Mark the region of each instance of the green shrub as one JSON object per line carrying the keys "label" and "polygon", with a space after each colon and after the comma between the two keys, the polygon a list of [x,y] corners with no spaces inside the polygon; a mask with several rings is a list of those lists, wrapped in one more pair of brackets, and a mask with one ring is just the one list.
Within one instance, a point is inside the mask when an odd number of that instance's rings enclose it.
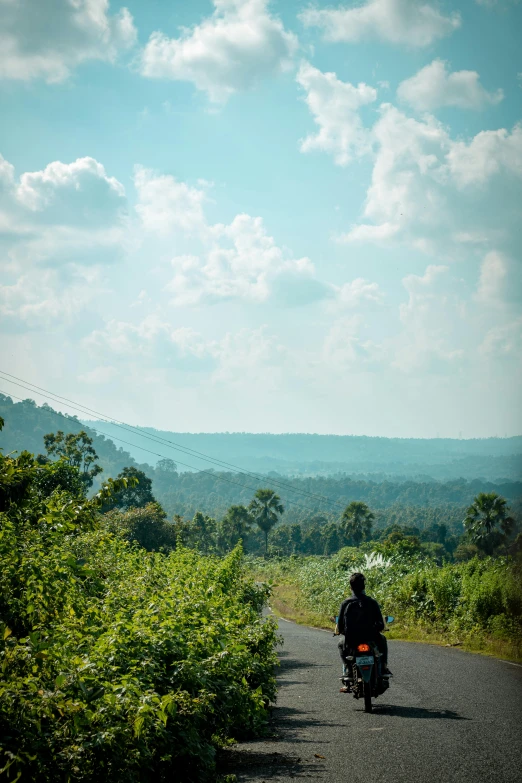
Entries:
{"label": "green shrub", "polygon": [[37,464],[28,454],[15,459],[0,456],[0,574],[0,737],[0,767],[9,779],[48,781],[92,781],[205,780],[212,773],[216,748],[229,740],[260,732],[266,722],[268,701],[275,698],[274,662],[275,624],[261,621],[258,614],[267,594],[245,575],[240,547],[223,559],[202,556],[191,550],[179,549],[168,554],[151,553],[101,526],[97,510],[103,499],[89,501],[64,486],[68,481],[43,480],[50,466]]}

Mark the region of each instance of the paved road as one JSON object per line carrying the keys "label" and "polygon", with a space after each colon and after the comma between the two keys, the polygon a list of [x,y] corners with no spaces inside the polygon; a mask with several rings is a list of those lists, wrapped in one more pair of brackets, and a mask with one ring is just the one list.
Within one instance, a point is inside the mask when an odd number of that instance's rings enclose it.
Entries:
{"label": "paved road", "polygon": [[340,669],[336,639],[329,633],[280,621],[279,626],[284,638],[279,675],[279,694],[273,717],[273,738],[241,744],[233,749],[226,771],[235,772],[239,783],[304,779],[329,783],[489,783],[522,783],[522,667],[453,649],[390,641],[390,667],[394,673],[392,684],[386,694],[375,700],[373,714],[364,714],[362,701],[339,692]]}

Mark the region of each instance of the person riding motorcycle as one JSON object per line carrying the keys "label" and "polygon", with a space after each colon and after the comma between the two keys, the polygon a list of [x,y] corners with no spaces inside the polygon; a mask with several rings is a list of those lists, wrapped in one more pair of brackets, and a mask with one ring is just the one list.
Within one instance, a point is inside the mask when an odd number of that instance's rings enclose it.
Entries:
{"label": "person riding motorcycle", "polygon": [[362,573],[356,572],[350,578],[351,596],[342,602],[339,612],[337,625],[339,634],[344,634],[344,642],[339,643],[340,656],[343,662],[343,673],[347,672],[347,664],[346,657],[351,649],[361,642],[374,641],[381,655],[382,674],[393,676],[387,666],[388,656],[388,647],[386,638],[381,632],[385,626],[381,611],[378,602],[365,594],[365,578]]}

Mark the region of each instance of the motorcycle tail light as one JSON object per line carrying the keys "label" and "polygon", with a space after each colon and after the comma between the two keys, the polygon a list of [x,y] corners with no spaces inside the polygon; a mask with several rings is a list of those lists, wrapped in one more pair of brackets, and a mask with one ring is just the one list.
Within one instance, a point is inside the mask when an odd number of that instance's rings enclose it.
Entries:
{"label": "motorcycle tail light", "polygon": [[368,653],[366,652],[370,652],[370,647],[368,644],[364,643],[363,644],[359,644],[357,647],[357,651],[362,653],[363,652]]}

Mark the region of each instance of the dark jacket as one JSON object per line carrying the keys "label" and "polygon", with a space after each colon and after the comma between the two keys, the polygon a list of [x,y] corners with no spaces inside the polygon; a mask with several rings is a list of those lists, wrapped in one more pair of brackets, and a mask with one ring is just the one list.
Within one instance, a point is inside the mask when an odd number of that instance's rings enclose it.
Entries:
{"label": "dark jacket", "polygon": [[378,602],[374,599],[363,593],[358,596],[352,595],[342,603],[339,612],[338,627],[339,633],[345,635],[345,645],[358,643],[367,640],[377,640],[384,627],[384,622]]}

